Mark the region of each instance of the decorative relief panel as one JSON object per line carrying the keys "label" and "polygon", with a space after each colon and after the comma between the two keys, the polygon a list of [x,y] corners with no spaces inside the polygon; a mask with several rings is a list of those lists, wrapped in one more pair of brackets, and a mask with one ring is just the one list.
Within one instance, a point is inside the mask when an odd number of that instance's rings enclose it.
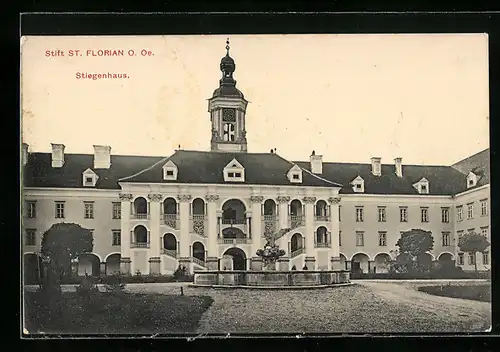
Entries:
{"label": "decorative relief panel", "polygon": [[339,204],[341,200],[341,197],[330,197],[328,200],[329,203],[334,204]]}
{"label": "decorative relief panel", "polygon": [[161,202],[163,198],[164,197],[160,194],[150,194],[149,193],[148,198],[151,202]]}
{"label": "decorative relief panel", "polygon": [[315,197],[304,197],[303,199],[304,203],[311,204],[315,202],[317,198]]}
{"label": "decorative relief panel", "polygon": [[280,203],[287,203],[289,202],[291,198],[288,196],[280,196],[276,198],[277,202]]}
{"label": "decorative relief panel", "polygon": [[180,202],[189,202],[192,198],[192,196],[190,195],[186,195],[187,194],[183,195],[178,195],[178,197],[177,197]]}
{"label": "decorative relief panel", "polygon": [[206,195],[205,198],[206,201],[209,202],[217,202],[215,201],[219,200],[219,195]]}
{"label": "decorative relief panel", "polygon": [[262,196],[251,196],[250,198],[250,202],[253,203],[261,203],[264,199],[264,197]]}
{"label": "decorative relief panel", "polygon": [[133,199],[133,195],[131,194],[127,194],[121,193],[123,194],[119,194],[119,199],[123,201],[129,201]]}

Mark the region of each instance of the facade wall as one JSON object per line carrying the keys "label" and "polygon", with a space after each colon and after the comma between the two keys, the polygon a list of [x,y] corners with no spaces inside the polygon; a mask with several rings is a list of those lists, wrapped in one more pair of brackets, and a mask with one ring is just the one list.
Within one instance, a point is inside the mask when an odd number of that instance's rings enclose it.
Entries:
{"label": "facade wall", "polygon": [[[461,253],[458,247],[458,239],[461,230],[464,234],[471,230],[481,234],[481,229],[486,229],[488,241],[491,241],[490,206],[490,187],[488,185],[476,189],[461,193],[455,197],[455,215],[454,220],[456,241],[454,250],[458,253]],[[477,252],[476,257],[478,270],[489,270],[491,263],[491,255],[489,252],[486,263],[483,262],[483,254]],[[467,271],[475,270],[474,265],[469,263],[468,254],[464,254],[464,259],[462,266],[457,259],[457,264]],[[481,201],[485,199],[487,206],[487,211],[486,215],[481,215]],[[473,204],[473,217],[468,219],[467,209],[468,204]],[[457,216],[457,207],[462,206],[462,220],[459,220]]]}
{"label": "facade wall", "polygon": [[[131,259],[131,271],[147,274],[150,269],[149,258],[161,257],[160,274],[172,273],[177,267],[179,257],[193,257],[193,243],[200,242],[205,250],[204,258],[211,257],[221,258],[227,249],[237,247],[243,250],[249,267],[251,258],[256,256],[255,252],[266,243],[262,235],[262,206],[266,199],[272,199],[276,202],[277,214],[277,229],[289,226],[288,206],[293,199],[299,199],[303,203],[304,197],[315,197],[316,201],[337,195],[338,189],[310,189],[303,187],[259,187],[237,186],[225,187],[188,185],[182,188],[177,185],[138,185],[124,184],[121,191],[56,189],[50,190],[25,190],[25,201],[36,201],[36,219],[24,218],[24,229],[36,229],[36,246],[23,246],[24,253],[39,251],[42,233],[56,222],[73,222],[94,230],[94,252],[102,263],[111,254],[118,253]],[[332,211],[330,221],[317,221],[312,217],[307,218],[306,222],[278,240],[278,244],[290,255],[291,236],[299,232],[303,237],[304,253],[290,259],[289,265],[301,269],[304,265],[306,256],[316,258],[315,269],[329,269],[331,257],[341,254],[342,266],[348,268],[353,257],[366,272],[376,266],[378,272],[385,272],[382,255],[391,255],[402,232],[415,228],[431,231],[434,237],[434,249],[431,253],[436,260],[443,253],[451,253],[456,260],[458,251],[458,231],[473,229],[478,232],[487,226],[489,235],[489,185],[454,197],[444,196],[414,196],[351,194],[341,196],[340,211]],[[188,213],[178,214],[179,219],[191,222],[190,204],[197,198],[204,199],[206,210],[204,233],[200,235],[193,231],[191,226],[180,226],[176,229],[165,224],[162,219],[156,229],[152,228],[152,216],[148,219],[134,219],[122,206],[122,216],[127,220],[113,219],[113,202],[120,202],[119,193],[130,193],[134,197],[126,202],[132,204],[135,198],[141,196],[148,200],[150,211],[153,207],[148,195],[152,193],[162,194],[162,199],[173,197],[179,203],[178,194],[191,195],[188,205],[177,208]],[[221,238],[214,238],[219,231],[217,217],[221,216],[224,202],[230,199],[239,199],[245,206],[245,216],[250,218],[242,228],[246,234],[248,225],[252,227],[252,238],[243,243],[224,242]],[[130,243],[132,230],[138,225],[144,225],[156,239],[149,239],[158,245],[154,248],[130,248],[124,249],[112,244],[112,230],[121,230],[121,240]],[[163,254],[163,236],[168,233],[174,234],[177,242],[178,259]],[[320,225],[328,228],[330,248],[317,248],[314,243],[315,231]],[[65,201],[65,219],[55,219],[55,201]],[[94,201],[94,219],[84,219],[84,201]],[[481,217],[479,200],[488,199],[488,215]],[[386,222],[378,222],[378,207],[385,207]],[[400,207],[407,207],[408,222],[400,222]],[[474,203],[474,218],[467,219],[467,204]],[[363,222],[356,222],[356,207],[363,207]],[[449,208],[449,223],[442,223],[442,208]],[[457,205],[464,205],[463,221],[457,221]],[[364,232],[364,245],[356,245],[356,232]],[[421,207],[428,208],[428,222],[421,222]],[[83,260],[78,272],[91,271],[91,265]],[[483,257],[478,254],[478,269],[483,270],[489,269],[489,264],[483,266]],[[206,194],[219,196],[212,206],[205,199]],[[386,245],[379,245],[379,232],[386,232]],[[443,246],[442,232],[450,233],[449,245]],[[472,271],[475,267],[469,264],[465,254],[463,269]],[[340,246],[335,249],[339,236],[332,231],[336,227],[341,230]],[[116,262],[109,266],[109,271],[116,271]],[[160,216],[162,203],[154,209]],[[288,197],[282,204],[278,202],[279,197]],[[215,207],[215,212],[210,213],[210,207]],[[128,228],[122,228],[122,224],[128,224]],[[261,197],[254,202],[252,197]]]}

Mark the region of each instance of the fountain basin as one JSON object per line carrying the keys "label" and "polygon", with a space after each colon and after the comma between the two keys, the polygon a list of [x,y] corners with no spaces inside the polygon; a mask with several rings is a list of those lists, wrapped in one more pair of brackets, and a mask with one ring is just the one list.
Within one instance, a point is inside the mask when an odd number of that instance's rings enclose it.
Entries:
{"label": "fountain basin", "polygon": [[350,284],[350,278],[349,271],[345,270],[323,271],[258,271],[237,270],[233,271],[194,271],[194,282],[190,286],[201,287],[217,287],[240,288],[317,288],[336,286]]}

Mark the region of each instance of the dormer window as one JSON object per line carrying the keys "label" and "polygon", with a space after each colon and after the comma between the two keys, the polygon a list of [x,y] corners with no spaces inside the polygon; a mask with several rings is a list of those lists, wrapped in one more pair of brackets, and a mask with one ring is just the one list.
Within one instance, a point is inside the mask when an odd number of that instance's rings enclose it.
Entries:
{"label": "dormer window", "polygon": [[363,193],[364,191],[364,180],[359,176],[358,176],[350,183],[353,187],[353,191],[357,193]]}
{"label": "dormer window", "polygon": [[243,182],[245,181],[244,176],[244,169],[242,165],[235,159],[233,159],[224,169],[224,180],[227,182]]}
{"label": "dormer window", "polygon": [[478,176],[472,172],[470,172],[467,177],[467,188],[470,188],[476,186],[478,180]]}
{"label": "dormer window", "polygon": [[288,178],[291,183],[302,183],[302,169],[297,165],[295,165],[288,171],[287,176]]}
{"label": "dormer window", "polygon": [[173,180],[173,181],[177,180],[178,169],[176,165],[170,159],[163,167],[163,176],[164,180]]}
{"label": "dormer window", "polygon": [[413,187],[416,189],[419,194],[429,194],[429,181],[424,178],[421,179],[421,180],[416,183],[413,184]]}
{"label": "dormer window", "polygon": [[82,183],[84,187],[95,187],[96,184],[99,177],[98,176],[94,171],[89,168],[90,169],[85,170],[82,175],[83,179],[82,178]]}

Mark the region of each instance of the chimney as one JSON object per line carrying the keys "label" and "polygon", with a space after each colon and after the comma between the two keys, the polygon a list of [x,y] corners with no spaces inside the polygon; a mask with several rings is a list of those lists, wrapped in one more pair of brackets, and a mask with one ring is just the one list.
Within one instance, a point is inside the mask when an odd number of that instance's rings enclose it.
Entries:
{"label": "chimney", "polygon": [[110,161],[111,153],[111,146],[94,145],[94,168],[97,169],[109,169],[111,164],[111,159]]}
{"label": "chimney", "polygon": [[395,163],[395,172],[398,177],[403,177],[402,166],[402,158],[400,157],[398,157],[394,159]]}
{"label": "chimney", "polygon": [[52,143],[52,167],[55,168],[59,168],[63,166],[64,164],[64,157],[65,145],[63,144],[56,144]]}
{"label": "chimney", "polygon": [[322,155],[316,155],[315,151],[313,150],[310,157],[310,162],[311,172],[315,174],[322,174]]}
{"label": "chimney", "polygon": [[28,151],[29,145],[26,143],[22,143],[21,158],[22,166],[24,166],[27,164],[28,158]]}
{"label": "chimney", "polygon": [[371,171],[373,175],[377,176],[381,176],[381,158],[379,157],[372,157],[371,160]]}

